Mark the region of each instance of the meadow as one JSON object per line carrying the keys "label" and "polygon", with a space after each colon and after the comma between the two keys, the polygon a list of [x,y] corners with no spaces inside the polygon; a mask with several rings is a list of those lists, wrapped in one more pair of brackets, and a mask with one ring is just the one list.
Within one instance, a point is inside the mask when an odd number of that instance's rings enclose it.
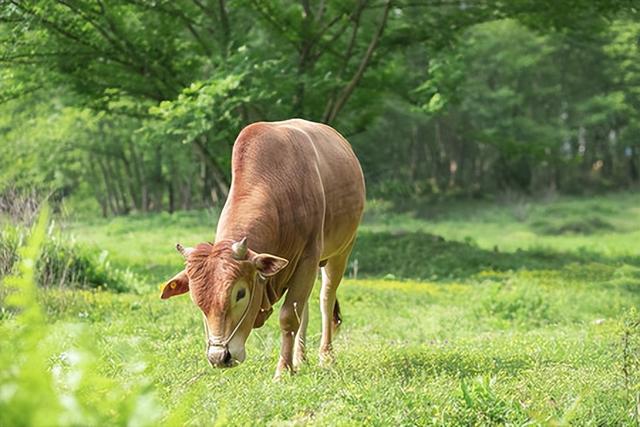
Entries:
{"label": "meadow", "polygon": [[[214,238],[216,211],[135,215],[105,219],[60,217],[61,236],[108,261],[108,268],[126,270],[136,285],[119,289],[79,289],[71,283],[40,290],[36,299],[47,333],[36,346],[48,357],[44,368],[55,376],[50,387],[63,389],[57,418],[46,418],[45,399],[37,411],[27,401],[0,416],[0,425],[35,424],[104,425],[388,425],[640,425],[640,290],[640,195],[632,192],[589,198],[511,199],[494,202],[469,201],[417,208],[399,215],[388,203],[370,202],[352,260],[358,259],[357,279],[351,266],[338,294],[345,320],[335,343],[336,361],[331,367],[318,367],[317,348],[320,330],[317,285],[312,298],[309,363],[297,374],[276,382],[272,379],[279,348],[277,315],[249,337],[247,362],[232,370],[214,370],[205,359],[201,314],[186,296],[161,302],[158,287],[183,265],[173,246],[177,242],[189,245]],[[20,387],[32,387],[36,380],[14,379],[5,371],[0,377],[0,404],[8,404]],[[21,317],[3,308],[0,324],[5,332]],[[3,339],[3,366],[11,366],[10,343]],[[12,356],[29,360],[16,340]]]}

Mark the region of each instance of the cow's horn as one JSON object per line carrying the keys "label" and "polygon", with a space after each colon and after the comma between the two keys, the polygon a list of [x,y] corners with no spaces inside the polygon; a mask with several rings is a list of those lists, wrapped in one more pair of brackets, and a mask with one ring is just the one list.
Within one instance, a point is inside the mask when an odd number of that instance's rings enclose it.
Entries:
{"label": "cow's horn", "polygon": [[182,254],[186,259],[192,251],[193,253],[193,248],[185,248],[179,243],[177,243],[176,246],[177,251]]}
{"label": "cow's horn", "polygon": [[233,256],[236,260],[242,260],[246,259],[248,249],[247,244],[247,237],[245,237],[238,241],[233,243],[231,247]]}

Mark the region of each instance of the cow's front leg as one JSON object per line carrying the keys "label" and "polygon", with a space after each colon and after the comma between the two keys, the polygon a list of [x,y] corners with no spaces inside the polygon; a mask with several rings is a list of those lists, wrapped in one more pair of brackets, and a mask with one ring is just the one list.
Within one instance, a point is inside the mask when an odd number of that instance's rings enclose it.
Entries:
{"label": "cow's front leg", "polygon": [[306,359],[305,353],[306,339],[306,333],[308,324],[309,314],[309,305],[308,301],[307,301],[301,311],[301,320],[299,328],[296,335],[295,343],[294,347],[293,366],[296,371],[302,366]]}
{"label": "cow's front leg", "polygon": [[287,371],[293,372],[293,351],[296,331],[298,330],[300,323],[295,314],[295,310],[292,304],[289,304],[285,301],[280,311],[281,346],[280,354],[278,364],[276,369],[275,378],[279,378]]}
{"label": "cow's front leg", "polygon": [[296,271],[292,276],[289,282],[288,290],[280,312],[281,346],[280,356],[276,370],[275,378],[280,378],[286,371],[294,372],[294,365],[293,361],[294,351],[294,344],[296,340],[296,334],[300,329],[304,316],[304,309],[306,305],[317,274],[318,266],[318,260],[314,257],[309,257],[304,262],[300,262]]}

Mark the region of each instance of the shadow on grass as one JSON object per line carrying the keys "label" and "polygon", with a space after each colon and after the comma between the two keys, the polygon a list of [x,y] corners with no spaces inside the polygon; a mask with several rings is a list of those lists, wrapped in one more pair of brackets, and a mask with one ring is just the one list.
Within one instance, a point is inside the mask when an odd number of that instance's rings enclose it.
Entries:
{"label": "shadow on grass", "polygon": [[566,270],[574,277],[585,276],[593,280],[606,279],[612,274],[616,267],[625,264],[640,267],[640,257],[631,257],[609,258],[597,253],[582,250],[569,253],[543,249],[521,250],[514,252],[500,252],[498,248],[494,250],[482,249],[469,242],[447,241],[442,237],[422,232],[382,233],[364,232],[359,234],[351,259],[358,260],[359,276],[372,277],[380,277],[390,274],[397,278],[440,280],[464,279],[484,271],[535,270]]}
{"label": "shadow on grass", "polygon": [[531,227],[539,234],[544,235],[559,235],[572,234],[591,235],[605,231],[617,231],[613,225],[599,216],[591,216],[587,217],[560,221],[551,221],[544,219],[537,220],[531,223]]}
{"label": "shadow on grass", "polygon": [[527,355],[508,357],[498,357],[480,352],[466,352],[462,350],[451,348],[447,349],[441,346],[425,346],[427,347],[400,350],[396,350],[390,353],[381,360],[381,367],[392,375],[408,379],[418,376],[431,375],[436,376],[445,375],[463,378],[487,374],[505,373],[509,375],[514,375],[533,366],[532,360]]}
{"label": "shadow on grass", "polygon": [[[640,268],[640,257],[629,257],[609,258],[597,253],[582,250],[575,252],[559,252],[548,249],[520,250],[513,252],[505,252],[480,248],[470,242],[446,241],[442,237],[422,232],[404,232],[400,233],[378,232],[360,232],[350,261],[358,260],[359,277],[381,278],[391,274],[394,278],[440,281],[463,280],[487,271],[504,272],[512,270],[555,270],[561,272],[564,276],[576,279],[608,281],[618,269],[626,264],[632,269]],[[167,264],[161,261],[154,264],[128,265],[134,272],[147,277],[153,283],[160,283],[175,274],[177,267],[175,263]],[[346,274],[350,275],[353,269],[350,265]]]}

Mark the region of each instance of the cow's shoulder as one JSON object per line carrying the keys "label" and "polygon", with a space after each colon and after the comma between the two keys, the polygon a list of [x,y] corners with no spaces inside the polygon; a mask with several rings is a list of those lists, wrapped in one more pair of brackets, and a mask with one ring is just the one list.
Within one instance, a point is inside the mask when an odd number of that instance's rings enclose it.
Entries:
{"label": "cow's shoulder", "polygon": [[273,131],[273,124],[270,122],[256,122],[245,126],[239,134],[236,140],[236,144],[246,141],[253,140],[260,137]]}

